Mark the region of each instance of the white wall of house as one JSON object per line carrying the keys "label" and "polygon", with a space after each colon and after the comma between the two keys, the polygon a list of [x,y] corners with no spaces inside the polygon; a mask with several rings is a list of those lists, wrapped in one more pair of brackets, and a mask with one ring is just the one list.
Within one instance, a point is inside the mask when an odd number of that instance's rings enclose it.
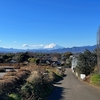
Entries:
{"label": "white wall of house", "polygon": [[75,74],[78,78],[79,75],[80,79],[84,80],[86,77],[86,75],[84,74],[78,74],[78,73],[73,70],[77,65],[78,63],[78,58],[74,56],[70,58],[72,58],[72,63],[71,67],[73,74],[75,72]]}
{"label": "white wall of house", "polygon": [[77,65],[78,60],[77,57],[73,56],[72,59],[72,64],[71,68],[73,71],[73,67],[74,69]]}

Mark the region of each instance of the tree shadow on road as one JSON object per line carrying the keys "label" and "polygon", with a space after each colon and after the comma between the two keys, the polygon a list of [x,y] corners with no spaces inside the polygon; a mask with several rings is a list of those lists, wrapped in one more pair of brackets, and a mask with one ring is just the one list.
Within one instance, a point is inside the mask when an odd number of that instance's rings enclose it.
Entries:
{"label": "tree shadow on road", "polygon": [[[65,94],[64,91],[66,88],[60,87],[59,86],[55,86],[54,89],[54,90],[49,97],[49,98],[46,99],[49,100],[63,100],[64,99],[65,100],[63,96]],[[67,88],[69,90],[71,88]]]}

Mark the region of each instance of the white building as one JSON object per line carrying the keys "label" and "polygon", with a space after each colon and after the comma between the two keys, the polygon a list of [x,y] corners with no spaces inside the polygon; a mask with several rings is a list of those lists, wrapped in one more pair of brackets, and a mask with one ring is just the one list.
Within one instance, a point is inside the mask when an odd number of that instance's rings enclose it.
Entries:
{"label": "white building", "polygon": [[72,63],[71,68],[74,73],[74,68],[76,67],[78,62],[78,58],[74,56],[72,56]]}

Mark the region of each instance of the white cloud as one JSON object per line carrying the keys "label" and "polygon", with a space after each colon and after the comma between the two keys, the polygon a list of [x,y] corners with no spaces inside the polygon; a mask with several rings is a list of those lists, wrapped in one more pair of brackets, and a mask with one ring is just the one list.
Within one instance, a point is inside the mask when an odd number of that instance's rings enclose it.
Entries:
{"label": "white cloud", "polygon": [[45,46],[44,48],[53,48],[57,45],[53,43],[52,43],[50,44]]}
{"label": "white cloud", "polygon": [[45,46],[43,44],[37,45],[32,45],[24,44],[21,46],[31,48],[40,48]]}
{"label": "white cloud", "polygon": [[34,47],[43,47],[45,45],[41,44],[39,45],[31,45]]}
{"label": "white cloud", "polygon": [[26,44],[21,45],[24,47],[30,47],[30,45]]}

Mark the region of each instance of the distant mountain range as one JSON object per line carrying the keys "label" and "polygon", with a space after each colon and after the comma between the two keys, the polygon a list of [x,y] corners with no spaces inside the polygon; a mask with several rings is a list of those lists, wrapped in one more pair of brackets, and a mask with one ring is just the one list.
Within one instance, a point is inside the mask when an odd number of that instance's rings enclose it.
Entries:
{"label": "distant mountain range", "polygon": [[65,48],[60,46],[55,44],[56,45],[52,44],[55,45],[51,47],[53,48],[50,48],[46,47],[48,48],[36,49],[26,49],[28,50],[20,49],[8,48],[4,48],[0,47],[0,52],[5,53],[9,53],[10,52],[14,53],[19,52],[27,52],[27,51],[31,52],[35,52],[48,53],[59,52],[57,53],[71,52],[76,53],[83,52],[87,49],[91,51],[95,50],[96,49],[96,45],[90,46],[83,46],[79,47]]}

